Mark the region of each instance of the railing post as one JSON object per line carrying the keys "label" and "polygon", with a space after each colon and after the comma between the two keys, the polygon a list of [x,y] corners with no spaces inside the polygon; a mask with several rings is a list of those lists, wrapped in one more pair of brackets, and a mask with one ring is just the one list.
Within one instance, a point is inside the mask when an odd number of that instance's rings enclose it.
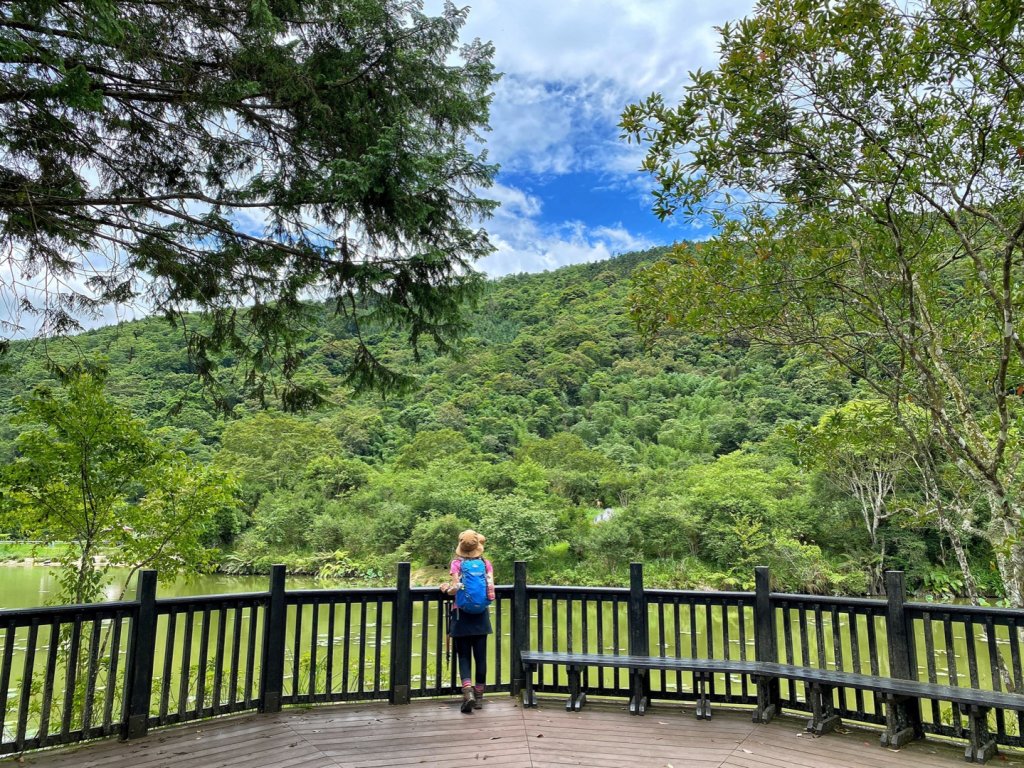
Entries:
{"label": "railing post", "polygon": [[885,579],[887,600],[886,621],[890,677],[902,679],[913,679],[917,677],[912,673],[911,666],[912,652],[909,641],[908,626],[905,609],[905,593],[904,574],[900,571],[885,571]]}
{"label": "railing post", "polygon": [[265,620],[259,712],[280,712],[283,692],[287,616],[287,607],[285,601],[285,565],[273,565],[271,569],[269,598]]}
{"label": "railing post", "polygon": [[410,700],[413,608],[410,582],[411,574],[410,562],[399,562],[397,568],[397,586],[391,626],[391,657],[390,661],[391,679],[389,700],[391,704],[408,704]]}
{"label": "railing post", "polygon": [[137,592],[138,610],[131,632],[127,674],[127,707],[122,733],[124,739],[132,739],[147,735],[157,630],[156,598],[157,576],[156,570],[144,570],[140,572]]}
{"label": "railing post", "polygon": [[[755,594],[754,611],[755,633],[755,657],[758,662],[777,663],[777,640],[774,610],[771,600],[770,589],[770,569],[766,566],[756,566],[755,571]],[[780,705],[780,683],[777,678],[759,677],[756,679],[758,703],[753,715],[753,722],[768,723],[778,713]]]}
{"label": "railing post", "polygon": [[[628,653],[633,656],[648,656],[650,647],[648,623],[648,607],[643,582],[643,566],[639,563],[630,563],[630,591],[627,616],[628,636]],[[630,686],[631,694],[628,708],[631,714],[640,715],[644,714],[648,706],[650,698],[650,677],[642,671],[633,669],[630,673]]]}
{"label": "railing post", "polygon": [[514,565],[514,583],[512,603],[512,651],[511,656],[512,670],[511,695],[519,697],[524,687],[523,669],[521,655],[524,650],[528,650],[529,644],[529,608],[527,590],[527,570],[525,561],[516,561]]}
{"label": "railing post", "polygon": [[630,591],[628,611],[628,651],[630,655],[645,656],[649,655],[648,611],[646,597],[643,584],[643,566],[639,563],[630,563]]}
{"label": "railing post", "polygon": [[[914,661],[914,651],[911,640],[912,634],[905,608],[905,592],[904,575],[902,571],[885,571],[885,583],[887,600],[886,613],[886,632],[890,677],[902,679],[917,679]],[[910,698],[893,698],[888,701],[887,730],[881,736],[881,745],[892,748],[899,748],[914,739],[923,737],[919,700]]]}

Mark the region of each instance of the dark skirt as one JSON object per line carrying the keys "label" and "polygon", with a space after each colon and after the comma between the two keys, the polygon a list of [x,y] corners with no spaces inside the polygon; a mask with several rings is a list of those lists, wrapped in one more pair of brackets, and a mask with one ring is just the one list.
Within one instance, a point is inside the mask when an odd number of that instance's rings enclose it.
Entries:
{"label": "dark skirt", "polygon": [[479,613],[469,613],[465,611],[461,611],[453,607],[449,615],[449,634],[453,637],[461,637],[492,634],[489,609]]}

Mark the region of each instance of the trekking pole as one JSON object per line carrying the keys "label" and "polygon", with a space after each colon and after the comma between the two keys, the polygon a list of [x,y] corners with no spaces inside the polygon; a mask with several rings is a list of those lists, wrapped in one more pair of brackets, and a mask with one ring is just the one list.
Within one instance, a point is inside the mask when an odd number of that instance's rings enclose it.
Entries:
{"label": "trekking pole", "polygon": [[[445,661],[444,668],[442,672],[442,680],[447,680],[450,674],[451,666],[451,638],[450,631],[451,613],[447,606],[447,600],[442,600],[445,607],[446,618],[445,645]],[[439,688],[442,681],[439,679]]]}

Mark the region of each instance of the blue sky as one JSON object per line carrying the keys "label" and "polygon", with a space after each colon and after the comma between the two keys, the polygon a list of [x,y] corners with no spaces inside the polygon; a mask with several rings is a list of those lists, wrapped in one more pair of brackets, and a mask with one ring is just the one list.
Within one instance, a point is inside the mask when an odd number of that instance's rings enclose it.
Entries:
{"label": "blue sky", "polygon": [[[717,37],[714,27],[752,12],[751,0],[694,1],[664,0],[479,0],[471,5],[463,37],[493,41],[496,67],[505,75],[496,87],[487,142],[491,158],[502,166],[491,195],[503,204],[487,227],[497,251],[478,265],[490,275],[541,271],[679,240],[706,237],[709,233],[680,220],[661,224],[650,212],[649,179],[638,171],[643,151],[620,140],[617,125],[623,107],[657,90],[672,102],[682,95],[688,71],[715,66]],[[427,11],[438,9],[439,2],[427,3]]]}

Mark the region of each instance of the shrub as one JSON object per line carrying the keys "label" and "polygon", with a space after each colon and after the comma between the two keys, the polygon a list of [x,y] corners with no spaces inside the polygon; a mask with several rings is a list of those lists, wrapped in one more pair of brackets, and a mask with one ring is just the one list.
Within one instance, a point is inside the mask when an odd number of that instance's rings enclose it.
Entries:
{"label": "shrub", "polygon": [[470,527],[470,522],[451,514],[423,520],[416,524],[408,541],[408,548],[412,556],[424,564],[445,564],[451,560],[460,532]]}

